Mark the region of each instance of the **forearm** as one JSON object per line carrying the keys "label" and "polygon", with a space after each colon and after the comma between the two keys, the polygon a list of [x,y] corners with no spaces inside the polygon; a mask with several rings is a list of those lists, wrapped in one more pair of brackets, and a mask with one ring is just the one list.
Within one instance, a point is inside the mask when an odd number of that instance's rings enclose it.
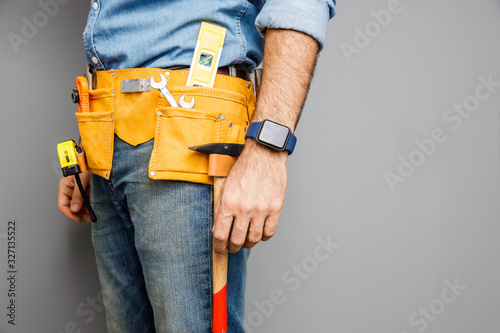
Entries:
{"label": "forearm", "polygon": [[[249,138],[241,155],[233,167],[222,190],[222,194],[215,206],[214,245],[215,252],[222,255],[226,251],[228,236],[232,226],[231,238],[229,242],[229,252],[236,252],[242,247],[252,247],[262,240],[266,241],[275,234],[282,209],[285,195],[287,179],[286,163],[288,151],[277,151],[263,146]],[[293,131],[299,118],[309,87],[318,52],[318,43],[311,37],[298,31],[268,29],[266,35],[263,78],[253,121],[271,120],[287,126]]]}
{"label": "forearm", "polygon": [[266,35],[264,53],[264,62],[262,82],[256,109],[252,121],[260,121],[264,119],[269,119],[287,126],[294,131],[304,104],[310,84],[316,62],[319,47],[315,39],[308,35],[294,30],[268,29]]}

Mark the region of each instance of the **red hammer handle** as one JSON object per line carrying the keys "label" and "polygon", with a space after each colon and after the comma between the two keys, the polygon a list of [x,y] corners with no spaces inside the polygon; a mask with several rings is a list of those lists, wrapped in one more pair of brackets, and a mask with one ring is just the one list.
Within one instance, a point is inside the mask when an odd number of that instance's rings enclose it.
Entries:
{"label": "red hammer handle", "polygon": [[[227,333],[227,278],[228,256],[227,250],[223,256],[216,256],[213,250],[213,301],[212,324],[212,333]],[[223,186],[225,181],[225,177],[214,177],[214,203],[217,203]]]}
{"label": "red hammer handle", "polygon": [[[214,206],[218,202],[222,187],[224,186],[225,179],[228,175],[237,158],[241,153],[244,145],[231,143],[213,143],[188,148],[192,150],[209,155],[208,171],[208,175],[214,178]],[[212,329],[213,333],[227,333],[227,281],[228,259],[227,248],[223,256],[216,256],[213,249],[213,294]]]}

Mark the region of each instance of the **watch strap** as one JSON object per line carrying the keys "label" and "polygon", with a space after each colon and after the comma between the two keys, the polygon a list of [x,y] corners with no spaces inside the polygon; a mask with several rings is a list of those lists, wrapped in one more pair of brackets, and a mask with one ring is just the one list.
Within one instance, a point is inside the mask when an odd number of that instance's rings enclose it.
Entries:
{"label": "watch strap", "polygon": [[290,153],[288,154],[292,154],[293,150],[294,150],[297,140],[296,136],[290,131],[290,134],[285,147],[284,150],[286,150]]}
{"label": "watch strap", "polygon": [[252,122],[248,127],[247,131],[245,135],[245,139],[246,138],[250,137],[256,139],[262,122]]}

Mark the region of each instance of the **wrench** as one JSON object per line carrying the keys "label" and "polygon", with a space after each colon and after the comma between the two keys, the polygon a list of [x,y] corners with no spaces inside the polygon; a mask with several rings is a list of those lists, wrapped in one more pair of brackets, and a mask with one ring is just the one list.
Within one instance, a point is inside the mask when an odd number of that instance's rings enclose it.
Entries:
{"label": "wrench", "polygon": [[167,88],[167,81],[166,77],[162,74],[160,74],[161,81],[157,83],[151,75],[150,82],[151,87],[160,91],[170,104],[173,107],[179,107],[179,106],[176,101]]}
{"label": "wrench", "polygon": [[192,108],[194,106],[195,102],[194,97],[192,97],[192,99],[190,103],[185,102],[184,97],[185,99],[185,94],[184,94],[180,97],[179,102],[179,103],[182,107],[187,108]]}

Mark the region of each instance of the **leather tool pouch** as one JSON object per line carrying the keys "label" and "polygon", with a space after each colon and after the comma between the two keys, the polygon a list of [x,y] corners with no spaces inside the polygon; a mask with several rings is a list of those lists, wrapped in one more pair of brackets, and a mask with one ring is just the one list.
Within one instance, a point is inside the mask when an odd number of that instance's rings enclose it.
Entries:
{"label": "leather tool pouch", "polygon": [[[77,119],[82,145],[86,154],[87,163],[87,167],[90,172],[102,176],[108,180],[112,165],[113,147],[115,122],[112,111],[96,111],[94,112],[78,112],[75,114]],[[111,97],[111,89],[99,89],[90,92],[90,100],[93,101],[93,108],[97,110],[111,110],[111,108],[101,106],[102,102]]]}
{"label": "leather tool pouch", "polygon": [[149,163],[149,177],[153,179],[164,179],[186,181],[209,184],[213,183],[213,178],[208,176],[208,155],[189,150],[188,147],[213,143],[239,143],[244,144],[247,127],[250,123],[255,106],[255,97],[253,86],[250,82],[237,78],[218,75],[215,81],[215,88],[182,86],[186,83],[187,71],[174,71],[170,73],[167,87],[177,102],[183,94],[188,104],[194,97],[195,103],[193,108],[171,107],[159,91],[152,89],[148,92],[134,93],[121,93],[120,84],[123,79],[140,78],[146,79],[153,75],[158,79],[157,75],[166,71],[159,69],[129,69],[121,70],[97,72],[97,88],[89,92],[91,112],[76,113],[83,147],[86,153],[88,170],[107,179],[110,175],[112,166],[114,134],[133,146],[149,141],[154,138],[154,146]]}
{"label": "leather tool pouch", "polygon": [[186,99],[195,98],[195,104],[194,108],[168,107],[159,107],[156,117],[154,147],[149,165],[149,177],[155,179],[164,179],[179,180],[209,184],[213,183],[212,178],[208,176],[208,155],[193,151],[187,147],[215,143],[237,143],[244,144],[246,129],[250,121],[253,111],[254,99],[249,104],[246,96],[233,91],[213,88],[195,87],[173,87],[169,90],[177,100],[182,94],[186,94]]}

